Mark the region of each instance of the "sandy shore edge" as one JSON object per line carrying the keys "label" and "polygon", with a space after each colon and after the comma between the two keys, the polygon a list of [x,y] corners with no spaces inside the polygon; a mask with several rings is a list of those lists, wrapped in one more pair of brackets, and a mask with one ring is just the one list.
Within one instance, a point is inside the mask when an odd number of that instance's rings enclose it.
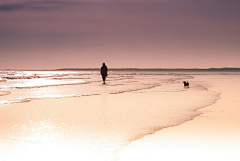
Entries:
{"label": "sandy shore edge", "polygon": [[216,91],[221,93],[220,98],[216,103],[199,110],[204,113],[190,121],[189,121],[177,126],[168,128],[161,130],[154,134],[146,136],[143,138],[135,141],[119,153],[120,161],[141,160],[182,160],[240,160],[240,156],[238,154],[240,151],[240,118],[239,120],[240,112],[240,103],[239,99],[240,93],[239,86],[240,82],[238,76],[230,78],[226,77],[217,82],[213,82],[216,80],[208,80],[210,84],[209,90]]}

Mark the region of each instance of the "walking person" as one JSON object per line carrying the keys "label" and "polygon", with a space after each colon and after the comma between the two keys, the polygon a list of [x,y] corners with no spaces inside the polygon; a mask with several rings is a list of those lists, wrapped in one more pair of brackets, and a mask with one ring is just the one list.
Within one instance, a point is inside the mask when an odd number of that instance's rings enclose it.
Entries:
{"label": "walking person", "polygon": [[106,67],[105,63],[101,64],[103,65],[101,68],[101,73],[103,81],[103,84],[105,84],[105,81],[108,74],[107,75],[108,70],[107,65]]}

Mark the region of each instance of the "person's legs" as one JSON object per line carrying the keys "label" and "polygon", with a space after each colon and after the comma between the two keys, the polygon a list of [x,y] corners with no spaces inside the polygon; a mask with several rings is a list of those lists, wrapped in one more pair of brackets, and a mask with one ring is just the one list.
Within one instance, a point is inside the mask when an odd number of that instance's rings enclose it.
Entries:
{"label": "person's legs", "polygon": [[104,75],[102,75],[102,78],[105,85],[105,82],[106,76]]}

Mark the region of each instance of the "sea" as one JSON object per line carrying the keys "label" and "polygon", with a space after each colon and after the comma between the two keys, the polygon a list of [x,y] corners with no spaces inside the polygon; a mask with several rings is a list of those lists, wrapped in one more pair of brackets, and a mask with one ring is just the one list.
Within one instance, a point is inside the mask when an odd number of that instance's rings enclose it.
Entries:
{"label": "sea", "polygon": [[[203,113],[197,110],[209,106],[217,102],[221,97],[221,91],[212,91],[208,89],[211,85],[207,80],[214,79],[220,79],[226,76],[240,76],[240,69],[209,69],[205,70],[195,69],[173,69],[169,70],[159,69],[110,69],[105,84],[102,81],[99,69],[63,69],[59,70],[43,70],[39,71],[29,70],[0,70],[0,161],[26,160],[107,160],[119,160],[118,153],[132,142],[145,136],[150,135],[162,129],[179,125],[187,121],[190,121]],[[184,87],[183,81],[189,81],[189,87]]]}

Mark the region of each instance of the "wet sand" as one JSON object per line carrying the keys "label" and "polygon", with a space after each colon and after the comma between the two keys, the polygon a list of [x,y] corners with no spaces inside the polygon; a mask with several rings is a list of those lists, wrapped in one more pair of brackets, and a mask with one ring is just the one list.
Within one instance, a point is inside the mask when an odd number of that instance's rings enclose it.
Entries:
{"label": "wet sand", "polygon": [[[202,101],[200,100],[211,101],[207,104],[211,103],[212,99],[204,99],[200,97],[190,99],[195,101],[185,103],[186,107],[178,106],[178,102],[182,102],[182,97],[175,96],[175,103],[172,102],[173,93],[169,92],[159,94],[151,93],[127,93],[112,95],[106,94],[86,97],[42,100],[36,100],[24,103],[19,103],[2,106],[0,116],[2,120],[0,124],[1,127],[0,158],[7,161],[23,160],[27,161],[33,160],[77,160],[81,159],[92,160],[108,160],[110,161],[119,159],[118,153],[132,141],[156,131],[158,129],[146,128],[150,125],[156,128],[160,118],[163,126],[174,126],[200,114],[193,111],[196,108],[193,103]],[[144,117],[146,111],[139,109],[144,109],[148,105],[151,109],[149,118]],[[168,109],[164,106],[159,110],[159,102],[164,102]],[[190,93],[186,91],[186,95],[190,97]],[[203,103],[200,107],[206,105]],[[153,113],[157,113],[156,117]],[[159,129],[164,128],[160,126]],[[199,95],[204,91],[201,91]]]}
{"label": "wet sand", "polygon": [[154,134],[146,136],[139,140],[133,142],[120,153],[120,161],[141,160],[152,160],[150,161],[159,160],[208,160],[240,160],[239,151],[240,153],[240,81],[239,76],[218,76],[210,77],[206,79],[205,76],[196,76],[197,80],[204,82],[209,90],[212,91],[220,92],[220,99],[214,104],[197,111],[203,112],[203,114],[194,118],[194,119],[177,126],[163,129]]}
{"label": "wet sand", "polygon": [[[235,75],[194,75],[194,77],[182,77],[167,81],[163,81],[162,85],[151,88],[122,92],[111,94],[104,93],[100,95],[96,95],[80,97],[39,100],[36,99],[28,102],[15,103],[6,105],[0,107],[1,112],[0,115],[1,120],[0,125],[0,160],[8,161],[23,160],[95,160],[123,161],[134,160],[216,160],[239,160],[238,153],[240,149],[240,126],[239,111],[240,81],[239,76]],[[183,88],[182,79],[190,78],[190,89]],[[109,86],[101,86],[101,88],[109,88]],[[40,88],[39,90],[45,90],[49,88]]]}

